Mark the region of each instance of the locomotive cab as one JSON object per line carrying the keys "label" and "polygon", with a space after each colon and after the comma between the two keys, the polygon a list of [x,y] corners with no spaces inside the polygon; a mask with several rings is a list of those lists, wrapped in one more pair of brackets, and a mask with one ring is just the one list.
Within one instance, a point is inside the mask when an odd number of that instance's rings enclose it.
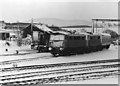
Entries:
{"label": "locomotive cab", "polygon": [[51,35],[50,40],[50,46],[49,50],[54,56],[65,55],[77,54],[77,53],[85,50],[86,46],[88,46],[87,39],[87,35],[89,34],[68,34],[66,35]]}
{"label": "locomotive cab", "polygon": [[59,56],[59,53],[62,52],[63,48],[64,50],[64,43],[65,35],[59,34],[61,35],[51,35],[50,38],[49,51],[55,56]]}

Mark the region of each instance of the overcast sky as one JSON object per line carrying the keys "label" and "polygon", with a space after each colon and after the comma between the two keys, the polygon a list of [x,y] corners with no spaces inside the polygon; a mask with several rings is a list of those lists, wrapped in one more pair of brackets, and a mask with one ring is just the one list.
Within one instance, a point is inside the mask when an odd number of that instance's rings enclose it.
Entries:
{"label": "overcast sky", "polygon": [[48,0],[14,0],[0,0],[0,20],[5,20],[7,22],[25,21],[30,20],[32,18],[51,18],[68,19],[76,19],[87,20],[91,20],[93,18],[118,18],[118,4],[117,0],[84,0],[66,0],[62,1],[58,0],[52,0],[48,2]]}

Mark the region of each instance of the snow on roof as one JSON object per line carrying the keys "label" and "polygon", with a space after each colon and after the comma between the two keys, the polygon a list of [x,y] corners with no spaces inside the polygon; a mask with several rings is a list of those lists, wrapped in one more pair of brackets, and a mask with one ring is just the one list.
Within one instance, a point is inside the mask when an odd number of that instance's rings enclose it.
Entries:
{"label": "snow on roof", "polygon": [[110,34],[106,33],[100,33],[101,35],[110,36],[112,36]]}
{"label": "snow on roof", "polygon": [[53,33],[58,33],[66,35],[69,34],[69,33],[61,31],[53,31]]}
{"label": "snow on roof", "polygon": [[35,26],[44,31],[48,32],[52,32],[51,28],[50,30],[46,25],[35,25]]}
{"label": "snow on roof", "polygon": [[44,31],[49,32],[55,33],[66,34],[70,34],[68,32],[62,31],[54,31],[50,29],[50,28],[45,25],[35,25],[35,26]]}

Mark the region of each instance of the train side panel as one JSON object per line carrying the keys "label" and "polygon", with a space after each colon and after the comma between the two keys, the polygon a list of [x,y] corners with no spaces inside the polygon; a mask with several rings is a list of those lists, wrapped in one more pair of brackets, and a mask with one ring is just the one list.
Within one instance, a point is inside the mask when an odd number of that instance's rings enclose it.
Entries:
{"label": "train side panel", "polygon": [[111,43],[111,36],[106,34],[107,35],[103,34],[86,34],[88,35],[84,34],[79,34],[75,35],[71,34],[69,35],[65,35],[65,36],[64,40],[59,40],[57,36],[57,41],[60,43],[62,43],[61,46],[52,46],[58,44],[55,40],[54,38],[53,45],[51,46],[52,48],[51,52],[54,56],[65,55],[69,55],[74,54],[85,53],[93,51],[98,51],[103,49],[104,48],[108,49]]}
{"label": "train side panel", "polygon": [[100,35],[91,35],[89,36],[88,45],[89,47],[100,46],[101,44],[101,40]]}
{"label": "train side panel", "polygon": [[110,35],[108,34],[101,34],[102,39],[101,37],[101,39],[103,47],[104,45],[108,45],[112,43],[111,42],[112,40]]}
{"label": "train side panel", "polygon": [[66,48],[75,48],[82,47],[86,47],[86,36],[85,35],[81,35],[79,36],[68,36],[64,42],[65,45],[63,46]]}

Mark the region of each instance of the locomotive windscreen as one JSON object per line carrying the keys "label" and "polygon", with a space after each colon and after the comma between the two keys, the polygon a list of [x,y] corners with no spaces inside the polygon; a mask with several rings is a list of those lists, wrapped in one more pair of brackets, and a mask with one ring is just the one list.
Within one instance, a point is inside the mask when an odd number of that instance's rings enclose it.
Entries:
{"label": "locomotive windscreen", "polygon": [[62,47],[63,46],[64,36],[65,35],[52,35],[50,36],[51,46],[54,47]]}
{"label": "locomotive windscreen", "polygon": [[50,38],[50,40],[64,40],[64,35],[51,35]]}

